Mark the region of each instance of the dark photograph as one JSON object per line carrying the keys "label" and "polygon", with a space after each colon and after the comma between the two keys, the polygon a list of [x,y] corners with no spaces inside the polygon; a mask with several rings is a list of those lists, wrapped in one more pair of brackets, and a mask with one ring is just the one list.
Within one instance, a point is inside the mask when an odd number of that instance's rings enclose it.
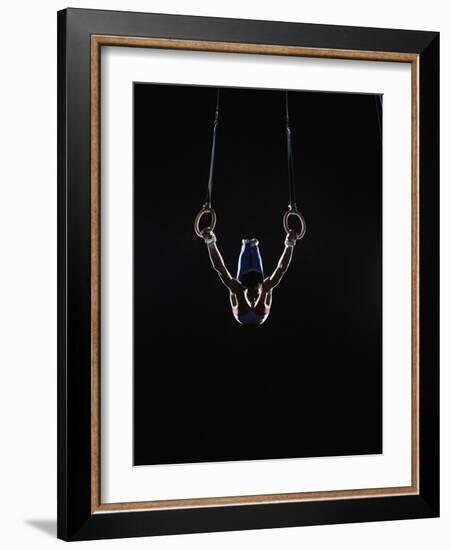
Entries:
{"label": "dark photograph", "polygon": [[134,348],[134,443],[134,466],[165,464],[382,454],[382,95],[135,83],[133,92],[134,216],[133,270]]}

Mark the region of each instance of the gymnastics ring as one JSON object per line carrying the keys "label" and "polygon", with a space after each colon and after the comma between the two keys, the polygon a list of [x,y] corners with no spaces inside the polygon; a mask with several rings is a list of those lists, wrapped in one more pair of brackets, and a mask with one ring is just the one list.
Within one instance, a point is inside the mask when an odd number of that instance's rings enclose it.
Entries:
{"label": "gymnastics ring", "polygon": [[194,226],[195,232],[198,237],[202,238],[203,236],[201,230],[199,226],[201,220],[204,215],[210,215],[211,219],[210,230],[213,231],[215,227],[216,223],[216,214],[214,209],[210,207],[203,207],[198,213],[195,219]]}
{"label": "gymnastics ring", "polygon": [[304,218],[302,214],[298,210],[296,206],[292,206],[290,205],[288,210],[285,213],[283,219],[283,225],[286,232],[288,234],[291,230],[288,223],[290,216],[294,216],[298,218],[301,224],[301,230],[298,234],[296,231],[296,240],[299,240],[303,238],[306,232],[306,223]]}

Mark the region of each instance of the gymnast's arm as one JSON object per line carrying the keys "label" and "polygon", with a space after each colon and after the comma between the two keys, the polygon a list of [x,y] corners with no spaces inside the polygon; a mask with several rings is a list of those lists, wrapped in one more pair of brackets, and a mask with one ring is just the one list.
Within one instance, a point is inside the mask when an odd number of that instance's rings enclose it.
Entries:
{"label": "gymnast's arm", "polygon": [[269,291],[276,287],[280,282],[287,271],[292,259],[294,247],[296,243],[296,238],[288,233],[285,243],[285,247],[283,252],[280,258],[277,266],[275,270],[271,276],[265,280],[264,285],[265,290]]}
{"label": "gymnast's arm", "polygon": [[221,281],[231,292],[235,293],[239,291],[240,285],[237,280],[233,278],[227,268],[216,244],[216,238],[213,232],[211,231],[205,233],[204,240],[206,244],[211,262],[214,269],[218,274]]}

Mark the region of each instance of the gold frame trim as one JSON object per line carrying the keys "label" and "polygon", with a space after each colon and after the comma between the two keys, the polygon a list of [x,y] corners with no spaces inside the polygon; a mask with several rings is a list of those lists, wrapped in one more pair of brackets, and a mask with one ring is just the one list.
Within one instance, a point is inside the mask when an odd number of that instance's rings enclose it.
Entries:
{"label": "gold frame trim", "polygon": [[[218,42],[103,35],[91,35],[91,42],[91,514],[125,511],[259,504],[324,500],[410,495],[419,495],[419,56],[415,54],[299,47],[275,45]],[[400,62],[411,63],[412,85],[412,140],[412,193],[411,197],[412,217],[412,268],[412,387],[411,391],[412,411],[412,477],[410,486],[275,494],[180,499],[134,502],[102,503],[100,483],[100,51],[102,46],[139,47],[218,52],[326,58]]]}

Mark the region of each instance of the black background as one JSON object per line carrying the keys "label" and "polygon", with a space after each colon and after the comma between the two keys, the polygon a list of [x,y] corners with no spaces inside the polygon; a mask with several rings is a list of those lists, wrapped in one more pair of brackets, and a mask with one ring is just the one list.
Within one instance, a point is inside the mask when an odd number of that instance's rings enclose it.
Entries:
{"label": "black background", "polygon": [[[208,173],[216,88],[135,83],[134,92],[134,465],[151,464],[382,453],[382,218],[381,143],[377,99],[374,95],[289,92],[298,203],[307,221],[307,235],[295,248],[292,266],[274,293],[270,318],[260,327],[241,326],[233,319],[226,290],[211,267],[205,246],[193,233],[193,220],[204,199]],[[231,273],[235,274],[242,237],[258,237],[266,275],[271,274],[283,249],[282,217],[288,202],[286,148],[284,121],[284,92],[275,90],[222,89],[213,198],[218,217],[217,242]]]}

